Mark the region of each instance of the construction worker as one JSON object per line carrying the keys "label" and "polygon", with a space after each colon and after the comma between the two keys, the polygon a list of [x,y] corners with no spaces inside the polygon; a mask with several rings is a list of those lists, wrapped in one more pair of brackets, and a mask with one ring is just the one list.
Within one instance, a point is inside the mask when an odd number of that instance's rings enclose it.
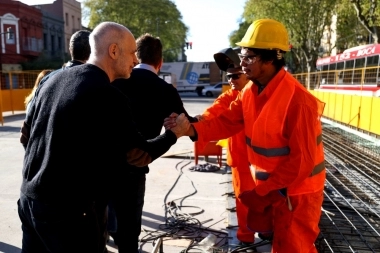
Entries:
{"label": "construction worker", "polygon": [[[238,240],[244,245],[254,243],[255,233],[247,227],[247,220],[248,208],[244,205],[242,203],[238,197],[242,192],[253,189],[255,185],[249,168],[244,131],[240,131],[239,133],[228,138],[227,143],[227,164],[231,167],[233,188],[236,199],[236,212],[238,225],[237,236]],[[245,86],[250,81],[243,72],[241,67],[239,58],[236,52],[231,48],[226,48],[213,55],[220,70],[225,71],[229,83],[231,88],[221,94],[210,107],[205,110],[202,115],[197,115],[198,121],[214,118],[229,108],[230,103],[234,101],[239,93]]]}
{"label": "construction worker", "polygon": [[[325,171],[322,138],[322,129],[320,119],[323,112],[324,104],[307,91],[293,76],[284,69],[285,64],[284,55],[289,49],[288,35],[285,26],[276,20],[268,19],[258,19],[251,24],[242,40],[236,44],[241,47],[240,57],[242,69],[254,84],[247,84],[235,101],[231,103],[230,108],[214,119],[193,123],[187,134],[194,140],[208,141],[222,139],[233,135],[244,129],[247,147],[248,157],[256,185],[254,189],[243,193],[238,197],[249,209],[249,215],[260,215],[267,224],[251,223],[248,216],[248,225],[252,230],[257,231],[266,227],[268,233],[273,225],[273,232],[272,253],[317,253],[314,243],[318,236],[325,177]],[[176,126],[173,122],[177,115],[173,114],[165,120],[165,128]]]}

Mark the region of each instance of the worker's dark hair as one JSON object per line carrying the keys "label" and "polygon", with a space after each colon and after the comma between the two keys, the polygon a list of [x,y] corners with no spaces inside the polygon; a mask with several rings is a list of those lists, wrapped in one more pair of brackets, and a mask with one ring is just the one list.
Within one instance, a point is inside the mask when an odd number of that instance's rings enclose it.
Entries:
{"label": "worker's dark hair", "polygon": [[248,48],[248,50],[252,51],[255,55],[259,56],[259,59],[264,62],[267,62],[272,61],[272,63],[275,67],[277,71],[281,69],[284,65],[285,67],[285,62],[284,55],[286,52],[275,50],[260,49],[254,48]]}

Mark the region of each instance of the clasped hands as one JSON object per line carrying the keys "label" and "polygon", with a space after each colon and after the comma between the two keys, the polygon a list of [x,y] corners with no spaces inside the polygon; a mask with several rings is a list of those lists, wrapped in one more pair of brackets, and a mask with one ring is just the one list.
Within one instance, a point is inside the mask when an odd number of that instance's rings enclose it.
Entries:
{"label": "clasped hands", "polygon": [[[179,115],[176,113],[172,113],[169,117],[164,119],[164,124],[163,124],[166,130],[170,129],[172,131],[176,134],[177,138],[181,137],[182,136],[191,136],[193,132],[192,129],[191,125],[188,120],[183,113]],[[184,126],[178,129],[179,125],[180,124],[184,124]],[[183,122],[185,120],[188,122]],[[178,134],[176,133],[179,132]]]}
{"label": "clasped hands", "polygon": [[[177,138],[179,138],[183,136],[188,132],[190,127],[190,123],[184,113],[183,113],[179,115],[175,113],[172,113],[169,117],[165,119],[165,122],[167,122],[167,126],[164,124],[166,130],[169,129],[175,134]],[[129,164],[139,167],[143,167],[148,165],[152,160],[149,154],[145,151],[138,148],[135,148],[127,152],[127,160]]]}
{"label": "clasped hands", "polygon": [[191,125],[184,113],[182,113],[179,115],[175,113],[172,113],[169,117],[164,119],[164,126],[166,130],[170,129],[177,137],[178,138],[187,135],[188,132],[191,126]]}

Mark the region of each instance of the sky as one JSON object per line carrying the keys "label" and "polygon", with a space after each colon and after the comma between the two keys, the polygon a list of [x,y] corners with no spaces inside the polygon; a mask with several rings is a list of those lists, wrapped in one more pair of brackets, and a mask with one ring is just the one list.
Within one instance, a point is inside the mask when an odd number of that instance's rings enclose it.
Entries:
{"label": "sky", "polygon": [[[187,60],[191,62],[214,61],[213,54],[224,48],[230,47],[228,36],[233,31],[238,29],[241,18],[244,8],[245,0],[170,0],[177,5],[178,10],[181,12],[184,24],[189,28],[187,39],[188,42],[192,42],[192,49],[186,50]],[[54,0],[21,0],[19,1],[29,5],[52,3]],[[83,25],[87,25],[86,21],[82,21]],[[80,2],[83,0],[77,0]]]}
{"label": "sky", "polygon": [[244,9],[245,0],[172,0],[177,6],[182,15],[184,24],[189,27],[188,37],[188,41],[193,43],[192,49],[186,50],[187,60],[190,61],[214,61],[213,54],[224,48],[230,47],[228,36],[233,31],[238,29],[240,20]]}

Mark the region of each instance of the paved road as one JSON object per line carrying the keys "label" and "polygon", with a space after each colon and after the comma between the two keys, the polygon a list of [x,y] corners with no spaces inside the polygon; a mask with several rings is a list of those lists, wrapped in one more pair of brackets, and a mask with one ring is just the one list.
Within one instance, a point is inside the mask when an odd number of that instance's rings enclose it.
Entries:
{"label": "paved road", "polygon": [[[200,222],[201,226],[204,230],[203,236],[210,232],[218,235],[220,245],[227,239],[230,245],[236,244],[235,230],[226,228],[236,226],[236,214],[226,209],[234,206],[234,199],[227,194],[232,191],[230,181],[232,177],[223,170],[210,173],[189,171],[189,167],[194,166],[193,144],[189,138],[183,136],[167,153],[168,157],[161,157],[151,164],[151,171],[147,176],[147,185],[143,217],[143,228],[142,237],[148,241],[141,245],[141,252],[147,253],[152,251],[153,247],[150,234],[165,231],[162,227],[168,215],[163,204],[169,201],[173,201],[180,206],[183,214],[188,215]],[[17,212],[17,202],[21,180],[21,173],[24,150],[19,142],[19,131],[25,112],[15,112],[15,114],[4,113],[5,119],[4,126],[0,126],[0,252],[9,253],[20,253],[22,239],[21,226]],[[213,102],[214,98],[199,97],[194,93],[182,93],[182,97],[186,108],[190,115],[199,114]],[[164,253],[177,253],[186,248],[192,240],[188,238],[178,238],[169,240],[167,236],[163,245]],[[108,244],[109,252],[118,252],[112,240]],[[259,248],[262,252],[271,250],[267,246]],[[208,162],[216,164],[212,157]],[[203,157],[199,163],[205,163]],[[77,234],[78,241],[81,235]]]}

